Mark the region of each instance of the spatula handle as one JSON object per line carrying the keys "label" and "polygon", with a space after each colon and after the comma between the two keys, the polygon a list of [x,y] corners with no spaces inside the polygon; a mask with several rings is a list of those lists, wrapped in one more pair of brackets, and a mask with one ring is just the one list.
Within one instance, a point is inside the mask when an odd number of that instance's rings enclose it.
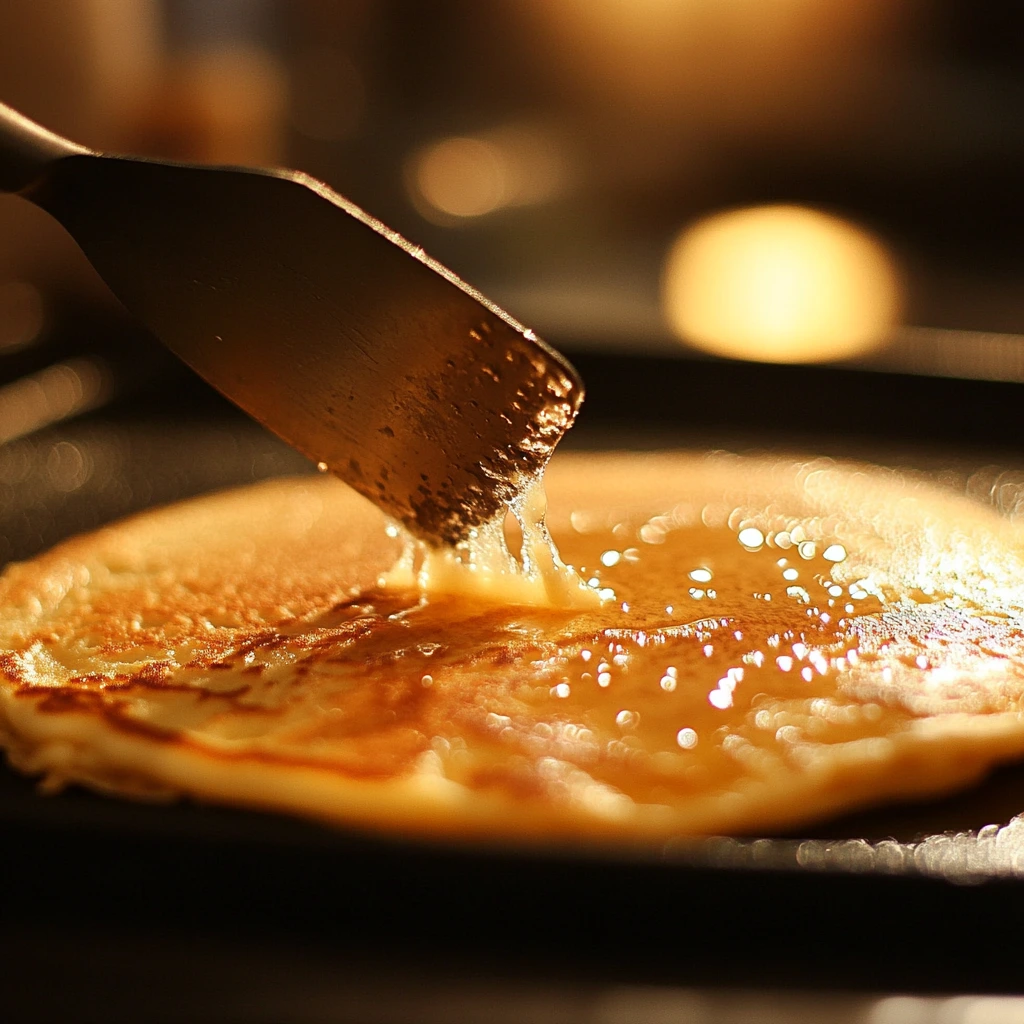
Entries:
{"label": "spatula handle", "polygon": [[6,105],[0,103],[0,191],[17,192],[25,188],[40,176],[48,164],[57,159],[71,155],[86,154],[90,151],[47,130]]}

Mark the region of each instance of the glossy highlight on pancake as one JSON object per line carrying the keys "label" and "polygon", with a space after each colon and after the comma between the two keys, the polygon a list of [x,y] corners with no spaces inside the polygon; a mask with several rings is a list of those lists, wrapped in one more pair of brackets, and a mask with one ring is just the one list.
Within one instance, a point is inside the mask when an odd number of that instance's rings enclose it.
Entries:
{"label": "glossy highlight on pancake", "polygon": [[1024,755],[1024,567],[1019,530],[990,509],[905,476],[876,468],[706,455],[559,456],[547,471],[548,524],[564,559],[616,599],[585,609],[511,606],[381,584],[402,553],[403,541],[383,515],[335,479],[301,478],[262,484],[154,511],[69,541],[31,562],[10,567],[0,583],[0,731],[11,762],[55,789],[73,781],[116,794],[156,798],[186,797],[296,814],[347,826],[514,841],[579,838],[656,841],[679,834],[778,832],[856,806],[944,792],[972,783],[997,763]]}

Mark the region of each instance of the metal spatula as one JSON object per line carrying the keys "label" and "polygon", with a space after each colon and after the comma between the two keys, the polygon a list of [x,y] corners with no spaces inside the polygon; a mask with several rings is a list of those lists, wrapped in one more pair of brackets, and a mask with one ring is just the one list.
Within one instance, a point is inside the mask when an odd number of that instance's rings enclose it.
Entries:
{"label": "metal spatula", "polygon": [[54,216],[65,227],[127,310],[220,391],[297,449],[325,466],[431,543],[455,542],[514,498],[524,477],[536,474],[574,418],[584,395],[581,381],[564,358],[438,263],[323,184],[301,173],[181,165],[99,155],[73,144],[0,104],[0,190],[19,193]]}

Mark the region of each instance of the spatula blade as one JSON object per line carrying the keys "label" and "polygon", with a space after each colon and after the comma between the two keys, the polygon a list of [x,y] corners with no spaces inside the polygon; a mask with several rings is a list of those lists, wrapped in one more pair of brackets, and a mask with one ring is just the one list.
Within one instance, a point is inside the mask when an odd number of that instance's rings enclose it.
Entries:
{"label": "spatula blade", "polygon": [[512,500],[523,478],[536,474],[574,418],[583,397],[582,383],[565,359],[433,260],[319,182],[300,174],[169,165],[146,161],[85,155],[58,160],[27,195],[62,222],[127,310],[220,391],[304,454],[329,468],[420,536],[434,543],[456,541]]}

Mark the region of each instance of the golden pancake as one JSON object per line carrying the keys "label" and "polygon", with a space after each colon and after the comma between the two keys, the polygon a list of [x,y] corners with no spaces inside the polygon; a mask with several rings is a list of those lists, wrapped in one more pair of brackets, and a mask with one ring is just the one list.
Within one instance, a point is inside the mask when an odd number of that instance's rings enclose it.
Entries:
{"label": "golden pancake", "polygon": [[972,783],[996,763],[1024,755],[1024,569],[1019,531],[993,511],[920,482],[878,469],[697,455],[556,457],[546,476],[549,526],[561,552],[607,600],[588,608],[526,607],[395,585],[403,541],[382,514],[333,478],[302,478],[267,483],[154,511],[64,543],[44,556],[9,568],[0,585],[0,731],[11,762],[55,789],[71,781],[120,795],[191,798],[281,811],[352,826],[458,836],[659,839],[673,835],[778,831],[865,804],[940,793]]}

